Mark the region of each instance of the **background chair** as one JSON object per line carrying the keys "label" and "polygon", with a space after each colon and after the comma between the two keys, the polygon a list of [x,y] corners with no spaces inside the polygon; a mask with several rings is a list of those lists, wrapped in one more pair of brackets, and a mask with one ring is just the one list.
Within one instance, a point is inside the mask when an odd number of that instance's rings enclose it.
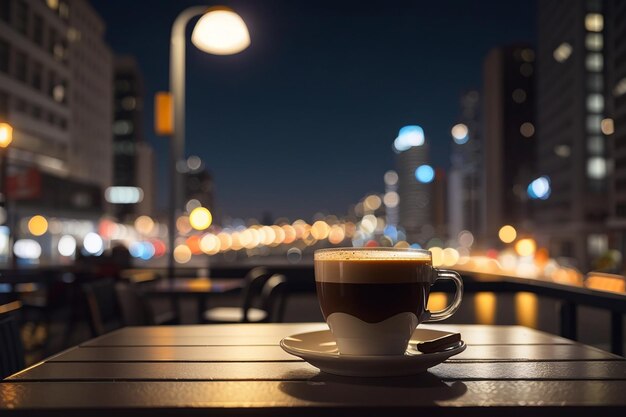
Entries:
{"label": "background chair", "polygon": [[260,297],[264,285],[271,275],[267,269],[263,267],[256,267],[249,271],[245,278],[246,282],[242,294],[242,303],[240,307],[217,307],[209,309],[204,312],[203,317],[206,322],[219,323],[254,322],[258,320],[258,311],[252,305],[259,304],[256,299]]}
{"label": "background chair", "polygon": [[81,287],[84,295],[88,316],[89,326],[93,336],[98,336],[119,328],[123,327],[123,322],[122,315],[115,288],[115,280],[112,278],[100,278],[89,282],[83,283]]}
{"label": "background chair", "polygon": [[257,278],[256,283],[263,282],[258,302],[259,308],[251,306],[254,300],[244,300],[244,307],[219,307],[209,310],[205,313],[204,317],[207,322],[219,323],[252,322],[278,322],[282,321],[284,314],[286,287],[286,279],[283,275],[275,274],[268,278]]}
{"label": "background chair", "polygon": [[0,305],[0,380],[24,368],[25,368],[24,350],[21,338],[19,326],[16,317],[16,315],[22,304],[18,300],[7,304]]}

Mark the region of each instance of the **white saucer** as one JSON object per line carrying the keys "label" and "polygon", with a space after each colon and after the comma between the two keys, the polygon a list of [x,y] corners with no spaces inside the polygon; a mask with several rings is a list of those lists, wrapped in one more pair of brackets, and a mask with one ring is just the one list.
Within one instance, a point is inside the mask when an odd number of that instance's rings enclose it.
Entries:
{"label": "white saucer", "polygon": [[419,328],[414,331],[405,355],[375,356],[363,356],[343,355],[339,354],[334,337],[329,330],[310,332],[292,335],[281,340],[280,345],[286,352],[299,357],[324,372],[337,375],[367,377],[400,376],[418,374],[465,350],[466,344],[461,340],[458,344],[438,352],[430,353],[422,353],[415,348],[416,343],[432,340],[450,334],[449,332]]}

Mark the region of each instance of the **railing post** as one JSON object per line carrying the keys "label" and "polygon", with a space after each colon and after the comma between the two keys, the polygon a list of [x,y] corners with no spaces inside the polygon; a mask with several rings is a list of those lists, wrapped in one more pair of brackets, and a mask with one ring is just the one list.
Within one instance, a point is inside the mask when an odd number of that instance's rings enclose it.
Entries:
{"label": "railing post", "polygon": [[623,344],[623,317],[622,313],[613,311],[611,314],[611,352],[618,355],[622,356],[624,355]]}
{"label": "railing post", "polygon": [[576,304],[566,301],[562,301],[560,307],[560,332],[561,336],[573,340],[577,340],[577,308]]}

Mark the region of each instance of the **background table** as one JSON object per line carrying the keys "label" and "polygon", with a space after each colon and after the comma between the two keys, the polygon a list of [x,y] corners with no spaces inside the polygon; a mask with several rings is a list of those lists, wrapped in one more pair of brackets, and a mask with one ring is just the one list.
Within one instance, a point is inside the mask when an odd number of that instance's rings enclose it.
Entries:
{"label": "background table", "polygon": [[142,287],[142,292],[149,296],[171,296],[180,318],[182,314],[178,297],[192,297],[196,298],[197,318],[198,322],[204,322],[204,312],[207,308],[207,297],[222,294],[229,293],[243,288],[245,284],[245,279],[239,278],[206,278],[202,277],[192,278],[186,278],[176,277],[161,279],[155,282],[150,282]]}
{"label": "background table", "polygon": [[534,416],[563,414],[569,416],[602,412],[601,416],[626,413],[626,361],[621,357],[553,335],[518,326],[453,325],[423,326],[452,331],[460,331],[468,346],[464,352],[420,375],[400,378],[347,378],[320,373],[316,368],[282,351],[278,344],[281,338],[295,333],[325,329],[325,323],[303,324],[261,324],[129,327],[110,333],[59,354],[0,383],[0,415],[9,410],[25,415],[47,415],[82,416],[109,415],[115,410],[145,416],[174,415],[251,415],[284,416],[331,415],[378,416],[475,415],[479,416],[512,414]]}

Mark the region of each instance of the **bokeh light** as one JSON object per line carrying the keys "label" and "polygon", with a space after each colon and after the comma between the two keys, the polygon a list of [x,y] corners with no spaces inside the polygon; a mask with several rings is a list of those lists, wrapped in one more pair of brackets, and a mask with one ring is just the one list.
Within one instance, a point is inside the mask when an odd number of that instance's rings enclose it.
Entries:
{"label": "bokeh light", "polygon": [[384,194],[383,201],[386,207],[390,208],[394,208],[398,206],[400,200],[399,195],[396,191],[390,191]]}
{"label": "bokeh light", "polygon": [[13,252],[17,257],[25,259],[34,260],[38,259],[41,255],[42,251],[40,244],[36,241],[32,239],[18,239],[14,244],[13,248]]}
{"label": "bokeh light", "polygon": [[185,234],[189,233],[192,229],[188,216],[180,216],[176,221],[176,227],[179,233],[184,234]]}
{"label": "bokeh light", "polygon": [[175,261],[182,264],[186,263],[190,261],[192,256],[191,250],[186,245],[182,244],[175,247],[173,255],[175,260]]}
{"label": "bokeh light", "polygon": [[422,183],[429,183],[433,181],[435,174],[434,169],[429,165],[424,164],[424,165],[419,166],[415,171],[415,176],[418,181]]}
{"label": "bokeh light", "polygon": [[548,199],[551,193],[550,178],[547,176],[543,176],[532,181],[527,188],[527,192],[528,196],[532,199],[540,199],[544,200]]}
{"label": "bokeh light", "polygon": [[434,247],[430,247],[429,250],[431,253],[433,266],[438,267],[443,265],[444,263],[444,255],[443,250],[441,247],[435,246]]}
{"label": "bokeh light", "polygon": [[28,224],[28,229],[31,234],[35,236],[40,236],[46,233],[48,229],[48,222],[46,218],[40,215],[35,215],[29,219]]}
{"label": "bokeh light", "polygon": [[469,139],[468,132],[469,134],[468,128],[465,124],[461,123],[454,125],[451,130],[451,134],[456,144],[465,144]]}
{"label": "bokeh light", "polygon": [[404,127],[400,129],[397,137],[394,142],[394,147],[397,152],[402,152],[416,146],[420,146],[424,144],[424,131],[420,126],[416,125],[410,125]]}
{"label": "bokeh light", "polygon": [[363,203],[364,204],[364,208],[369,211],[374,211],[380,208],[382,202],[380,197],[377,195],[370,195],[365,198],[365,199]]}
{"label": "bokeh light", "polygon": [[314,239],[318,240],[322,240],[327,238],[329,234],[330,230],[330,226],[324,221],[323,220],[319,220],[314,223],[311,228],[311,234]]}
{"label": "bokeh light", "polygon": [[57,248],[60,254],[67,257],[74,255],[76,248],[77,244],[76,240],[73,236],[69,235],[63,235],[59,240],[58,245],[57,243]]}
{"label": "bokeh light", "polygon": [[513,226],[509,225],[503,225],[499,230],[498,235],[500,240],[505,243],[509,243],[513,242],[516,238],[517,236],[517,232],[516,230]]}
{"label": "bokeh light", "polygon": [[101,237],[97,233],[91,232],[86,234],[83,240],[83,247],[85,251],[89,254],[94,255],[98,255],[102,253],[104,249],[104,243]]}
{"label": "bokeh light", "polygon": [[189,222],[192,227],[197,230],[205,230],[211,225],[212,221],[212,215],[208,209],[204,207],[197,207],[190,212],[189,218]]}
{"label": "bokeh light", "polygon": [[154,230],[155,224],[153,220],[149,216],[144,215],[137,217],[134,223],[135,229],[140,233],[145,235],[149,235]]}
{"label": "bokeh light", "polygon": [[398,182],[398,175],[396,171],[390,170],[384,174],[384,180],[385,184],[389,186],[393,186],[397,184]]}
{"label": "bokeh light", "polygon": [[534,254],[536,250],[536,242],[531,238],[525,238],[519,240],[515,245],[515,251],[521,256],[530,256]]}
{"label": "bokeh light", "polygon": [[214,234],[208,233],[201,238],[200,243],[200,247],[203,252],[208,255],[215,255],[220,251],[221,247],[221,242],[219,238]]}
{"label": "bokeh light", "polygon": [[472,246],[474,242],[474,237],[473,235],[470,231],[466,230],[462,230],[458,235],[458,241],[461,246],[466,247],[470,247]]}

